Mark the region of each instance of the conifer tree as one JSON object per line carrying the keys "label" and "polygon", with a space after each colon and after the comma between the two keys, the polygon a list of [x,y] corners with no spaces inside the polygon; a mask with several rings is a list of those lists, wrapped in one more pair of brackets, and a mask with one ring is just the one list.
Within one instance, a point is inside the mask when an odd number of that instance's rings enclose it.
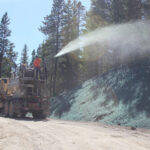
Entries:
{"label": "conifer tree", "polygon": [[[61,34],[63,37],[63,46],[65,46],[71,41],[75,39],[80,35],[82,27],[82,23],[84,22],[85,10],[85,9],[81,2],[76,0],[70,1],[72,0],[68,0],[65,6],[65,12],[63,17],[64,21],[63,31]],[[68,54],[63,57],[64,58],[59,59],[59,71],[63,80],[62,84],[64,88],[69,89],[73,87],[78,84],[79,80],[80,64],[81,66],[80,56],[80,52],[75,52],[72,54]],[[70,82],[67,81],[69,80]]]}
{"label": "conifer tree", "polygon": [[[92,0],[91,3],[91,7],[89,11],[87,12],[85,28],[84,33],[89,32],[94,30],[97,28],[103,27],[107,25],[110,21],[110,12],[109,5],[108,1],[102,0]],[[98,73],[103,73],[104,67],[104,59],[101,58],[102,55],[103,57],[103,48],[100,53],[99,51],[98,53],[97,49],[97,45],[96,44],[86,47],[82,53],[82,57],[84,61],[83,62],[84,65],[82,74],[83,78],[83,80],[86,80],[94,76],[100,74]],[[101,64],[99,64],[99,60],[101,60]],[[100,71],[99,72],[99,67],[102,70]]]}
{"label": "conifer tree", "polygon": [[110,17],[110,5],[111,1],[109,0],[91,0],[91,8],[93,15],[101,17],[102,19],[108,21],[106,22],[110,22],[111,18]]}
{"label": "conifer tree", "polygon": [[36,53],[34,49],[32,52],[31,65],[33,64],[35,57],[36,59]]}
{"label": "conifer tree", "polygon": [[7,65],[9,69],[8,68],[7,74],[9,75],[6,75],[10,77],[12,69],[16,70],[17,64],[16,66],[16,61],[15,63],[18,53],[17,52],[13,52],[15,51],[13,50],[15,46],[13,45],[15,44],[11,43],[9,44],[9,48],[7,52]]}
{"label": "conifer tree", "polygon": [[111,19],[113,23],[121,23],[126,21],[125,18],[126,20],[125,7],[125,0],[112,0],[111,7]]}
{"label": "conifer tree", "polygon": [[21,56],[22,54],[21,60],[21,64],[25,64],[28,65],[28,48],[26,44],[25,43],[23,50],[22,51],[22,52]]}
{"label": "conifer tree", "polygon": [[143,15],[145,19],[150,19],[150,1],[148,0],[146,0],[142,2],[142,13],[143,11],[142,15]]}
{"label": "conifer tree", "polygon": [[133,1],[129,0],[127,0],[125,1],[126,9],[126,20],[128,21],[132,20],[136,20],[141,19],[142,13],[142,0],[131,0]]}
{"label": "conifer tree", "polygon": [[133,1],[129,0],[112,0],[111,5],[111,6],[112,22],[114,23],[118,23],[127,22],[132,20],[136,20],[141,19],[142,13],[142,3],[144,3],[140,0],[131,0]]}
{"label": "conifer tree", "polygon": [[8,51],[9,43],[8,37],[11,35],[11,32],[9,28],[8,27],[10,23],[10,21],[8,17],[7,13],[5,13],[2,18],[0,24],[0,78],[2,74],[2,67],[3,59],[7,51]]}
{"label": "conifer tree", "polygon": [[[54,0],[52,9],[51,14],[45,17],[44,19],[45,21],[43,22],[44,26],[40,28],[41,31],[46,35],[47,35],[52,44],[52,48],[51,51],[53,54],[53,56],[57,54],[60,50],[62,48],[61,35],[63,20],[62,18],[64,13],[64,9],[65,1],[63,0]],[[54,61],[53,76],[53,95],[57,94],[56,93],[57,75],[58,64],[58,60],[57,57]]]}

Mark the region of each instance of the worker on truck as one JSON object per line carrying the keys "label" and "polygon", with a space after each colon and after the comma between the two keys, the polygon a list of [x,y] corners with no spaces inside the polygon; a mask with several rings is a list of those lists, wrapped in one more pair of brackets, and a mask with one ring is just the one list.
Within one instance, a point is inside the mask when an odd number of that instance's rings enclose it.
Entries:
{"label": "worker on truck", "polygon": [[38,79],[40,72],[40,66],[41,60],[37,55],[36,57],[33,64],[34,64],[34,66],[36,74],[36,79]]}

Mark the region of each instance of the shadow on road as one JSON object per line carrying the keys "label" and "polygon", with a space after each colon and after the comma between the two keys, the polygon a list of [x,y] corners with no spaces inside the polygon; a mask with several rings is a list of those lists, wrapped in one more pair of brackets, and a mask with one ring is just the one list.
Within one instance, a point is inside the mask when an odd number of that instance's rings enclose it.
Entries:
{"label": "shadow on road", "polygon": [[42,119],[35,119],[31,117],[25,117],[23,118],[15,118],[13,119],[20,121],[18,120],[23,121],[32,121],[36,122],[43,121],[45,122],[50,120],[50,118]]}
{"label": "shadow on road", "polygon": [[21,121],[29,121],[40,122],[38,121],[46,122],[50,120],[50,118],[42,119],[35,119],[32,117],[23,117],[25,118],[21,117],[12,118],[1,116],[0,117],[3,118],[7,118],[16,120]]}

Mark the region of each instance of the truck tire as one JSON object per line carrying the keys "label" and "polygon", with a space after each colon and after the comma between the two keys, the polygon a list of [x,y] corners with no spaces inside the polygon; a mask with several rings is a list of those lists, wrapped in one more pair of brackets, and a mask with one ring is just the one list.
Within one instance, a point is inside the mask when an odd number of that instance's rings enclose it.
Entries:
{"label": "truck tire", "polygon": [[44,113],[43,111],[38,111],[40,112],[33,112],[32,114],[34,119],[45,119],[47,117]]}
{"label": "truck tire", "polygon": [[34,119],[39,119],[39,113],[37,112],[32,112],[32,115]]}
{"label": "truck tire", "polygon": [[40,113],[40,119],[46,119],[47,117],[46,113],[43,111]]}
{"label": "truck tire", "polygon": [[7,102],[5,102],[4,107],[4,116],[7,117],[9,116],[9,103]]}
{"label": "truck tire", "polygon": [[15,115],[15,113],[14,110],[15,112],[14,107],[14,103],[11,101],[9,105],[9,117],[13,118]]}
{"label": "truck tire", "polygon": [[21,118],[25,118],[27,113],[26,112],[22,112],[21,114]]}

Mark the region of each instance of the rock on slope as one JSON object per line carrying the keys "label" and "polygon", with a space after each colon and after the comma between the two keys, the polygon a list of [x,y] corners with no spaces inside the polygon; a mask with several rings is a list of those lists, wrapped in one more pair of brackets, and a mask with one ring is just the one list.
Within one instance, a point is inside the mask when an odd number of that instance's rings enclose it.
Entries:
{"label": "rock on slope", "polygon": [[62,93],[57,97],[51,99],[51,117],[64,119],[65,120],[73,120],[94,121],[98,121],[110,124],[117,124],[135,126],[143,128],[150,128],[150,59],[145,59],[136,62],[129,66],[123,66],[117,69],[112,70],[100,77],[94,78],[90,80],[85,82],[82,86],[75,89],[66,93]]}

